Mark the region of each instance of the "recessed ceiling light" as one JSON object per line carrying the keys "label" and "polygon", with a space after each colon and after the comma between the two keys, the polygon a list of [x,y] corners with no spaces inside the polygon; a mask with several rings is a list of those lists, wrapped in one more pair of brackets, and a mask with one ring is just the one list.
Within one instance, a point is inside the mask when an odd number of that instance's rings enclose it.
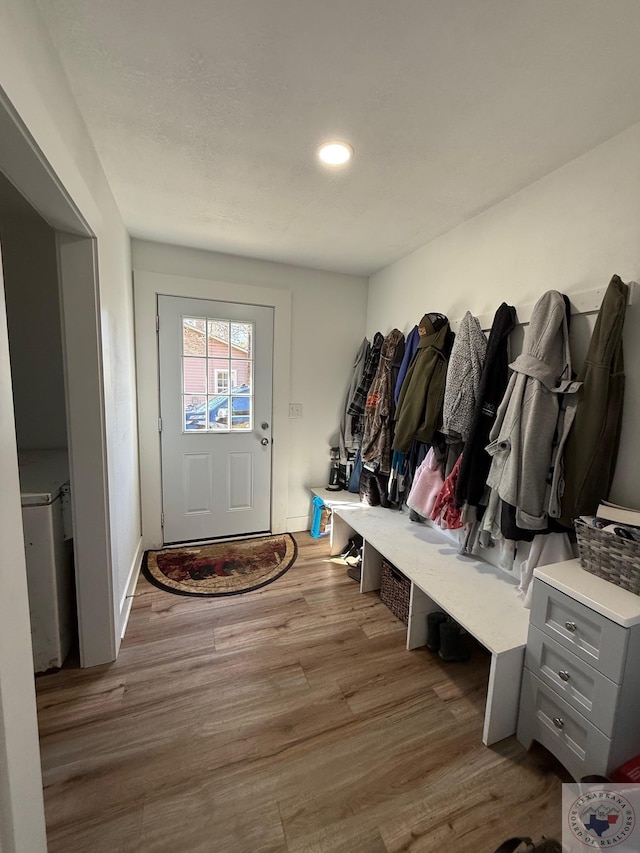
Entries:
{"label": "recessed ceiling light", "polygon": [[340,166],[345,164],[350,160],[353,155],[353,148],[347,143],[336,141],[330,141],[322,144],[318,149],[318,156],[321,161],[327,165],[334,166]]}

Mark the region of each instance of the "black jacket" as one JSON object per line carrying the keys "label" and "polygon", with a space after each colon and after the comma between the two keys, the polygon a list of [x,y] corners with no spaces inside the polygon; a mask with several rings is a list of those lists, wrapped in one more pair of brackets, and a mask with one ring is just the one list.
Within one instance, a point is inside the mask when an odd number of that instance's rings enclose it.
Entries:
{"label": "black jacket", "polygon": [[515,307],[502,303],[495,314],[489,338],[484,366],[481,378],[478,398],[469,435],[464,448],[455,491],[455,505],[460,508],[466,503],[473,506],[478,506],[482,499],[491,462],[491,458],[485,449],[489,442],[489,435],[494,423],[498,407],[502,400],[507,386],[509,370],[509,360],[508,339],[517,322]]}

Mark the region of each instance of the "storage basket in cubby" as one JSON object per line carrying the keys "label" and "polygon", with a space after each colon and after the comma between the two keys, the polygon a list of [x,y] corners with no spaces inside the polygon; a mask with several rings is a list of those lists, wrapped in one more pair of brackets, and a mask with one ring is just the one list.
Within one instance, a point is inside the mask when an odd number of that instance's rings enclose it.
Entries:
{"label": "storage basket in cubby", "polygon": [[410,589],[411,582],[398,569],[383,558],[382,562],[381,579],[380,598],[396,617],[408,624]]}
{"label": "storage basket in cubby", "polygon": [[585,570],[635,594],[640,596],[640,543],[591,526],[579,518],[574,521],[581,565]]}

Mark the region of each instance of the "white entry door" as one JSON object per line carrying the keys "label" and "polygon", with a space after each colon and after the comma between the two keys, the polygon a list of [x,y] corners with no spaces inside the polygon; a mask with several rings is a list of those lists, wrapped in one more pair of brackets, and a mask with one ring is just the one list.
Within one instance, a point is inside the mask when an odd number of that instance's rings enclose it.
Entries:
{"label": "white entry door", "polygon": [[179,297],[158,296],[163,532],[164,544],[271,531],[271,443],[272,395],[273,308]]}

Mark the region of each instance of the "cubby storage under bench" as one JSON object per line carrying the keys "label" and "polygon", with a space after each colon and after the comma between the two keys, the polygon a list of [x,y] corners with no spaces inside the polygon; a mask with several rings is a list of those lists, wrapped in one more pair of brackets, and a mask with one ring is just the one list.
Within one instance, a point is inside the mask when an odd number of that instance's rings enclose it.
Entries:
{"label": "cubby storage under bench", "polygon": [[360,534],[364,540],[361,579],[361,593],[379,590],[383,557],[398,568],[411,582],[409,614],[407,630],[407,649],[414,649],[426,645],[427,613],[437,609],[446,612],[492,654],[482,742],[489,745],[516,733],[519,698],[530,613],[517,596],[514,581],[492,566],[474,558],[459,556],[455,545],[432,527],[409,521],[407,513],[376,507],[335,505],[333,509],[333,521],[331,535],[331,554],[340,554],[354,533]]}

